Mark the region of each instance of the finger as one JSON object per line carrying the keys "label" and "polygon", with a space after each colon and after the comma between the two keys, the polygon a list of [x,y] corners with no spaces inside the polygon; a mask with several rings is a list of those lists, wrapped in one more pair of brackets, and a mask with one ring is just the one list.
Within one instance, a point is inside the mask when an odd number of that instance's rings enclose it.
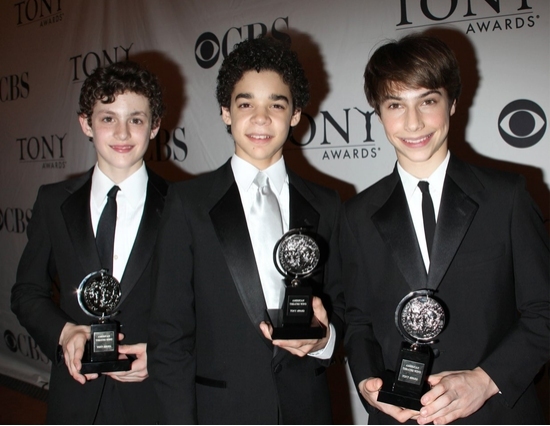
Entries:
{"label": "finger", "polygon": [[265,338],[269,340],[272,340],[272,336],[271,338],[272,333],[272,329],[271,325],[270,325],[265,322],[261,322],[260,324],[260,328]]}
{"label": "finger", "polygon": [[139,348],[136,348],[136,345],[119,345],[118,348],[118,352],[121,354],[132,354],[137,355],[141,353],[143,353],[137,349]]}
{"label": "finger", "polygon": [[422,405],[427,406],[431,404],[441,397],[447,392],[447,389],[445,385],[441,382],[436,385],[432,387],[431,388],[430,390],[421,397],[421,401]]}
{"label": "finger", "polygon": [[99,376],[99,374],[97,373],[88,373],[84,375],[85,379],[89,381],[97,379]]}
{"label": "finger", "polygon": [[315,296],[312,301],[312,305],[314,316],[326,327],[328,327],[328,320],[327,313],[320,298],[319,298]]}
{"label": "finger", "polygon": [[286,350],[292,354],[299,357],[303,357],[307,355],[308,351],[306,351],[300,348],[284,347],[281,348]]}
{"label": "finger", "polygon": [[276,344],[281,347],[288,348],[297,348],[295,349],[306,347],[306,346],[310,348],[317,344],[320,341],[316,339],[300,340],[288,339],[290,340],[282,340],[278,339],[280,340],[274,340],[273,343]]}
{"label": "finger", "polygon": [[374,378],[367,380],[365,383],[365,388],[367,392],[378,392],[382,387],[383,383],[382,379],[378,378]]}

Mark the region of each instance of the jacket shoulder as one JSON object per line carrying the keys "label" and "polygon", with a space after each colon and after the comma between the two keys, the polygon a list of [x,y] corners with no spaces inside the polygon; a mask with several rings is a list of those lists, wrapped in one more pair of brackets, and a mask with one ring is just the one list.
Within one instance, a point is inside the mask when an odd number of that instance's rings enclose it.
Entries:
{"label": "jacket shoulder", "polygon": [[382,178],[346,201],[344,205],[347,210],[352,210],[358,208],[365,208],[363,207],[370,204],[379,205],[384,203],[391,194],[399,180],[398,176],[395,172]]}
{"label": "jacket shoulder", "polygon": [[48,197],[58,197],[60,196],[65,197],[69,195],[83,186],[91,177],[91,173],[89,172],[84,174],[61,181],[53,183],[45,184],[41,185],[38,190],[39,196]]}

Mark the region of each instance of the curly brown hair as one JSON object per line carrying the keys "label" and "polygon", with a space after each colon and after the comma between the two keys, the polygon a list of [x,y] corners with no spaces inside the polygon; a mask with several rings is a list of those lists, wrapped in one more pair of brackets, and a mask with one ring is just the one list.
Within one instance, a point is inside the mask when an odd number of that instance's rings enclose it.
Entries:
{"label": "curly brown hair", "polygon": [[152,128],[158,127],[165,110],[163,100],[162,89],[157,77],[152,73],[135,62],[131,61],[124,61],[110,64],[104,67],[99,67],[94,70],[91,75],[87,77],[82,86],[80,94],[78,115],[86,117],[89,125],[91,126],[91,120],[94,106],[99,101],[105,104],[113,103],[117,95],[130,92],[142,95],[148,99],[152,115]]}
{"label": "curly brown hair", "polygon": [[237,44],[223,62],[218,73],[216,95],[219,105],[223,107],[230,108],[231,96],[235,86],[247,71],[256,70],[257,72],[264,71],[273,71],[280,75],[284,83],[288,85],[291,93],[293,111],[304,108],[309,101],[309,84],[303,68],[295,52],[291,50],[288,44],[268,36],[260,36],[260,37],[243,41]]}

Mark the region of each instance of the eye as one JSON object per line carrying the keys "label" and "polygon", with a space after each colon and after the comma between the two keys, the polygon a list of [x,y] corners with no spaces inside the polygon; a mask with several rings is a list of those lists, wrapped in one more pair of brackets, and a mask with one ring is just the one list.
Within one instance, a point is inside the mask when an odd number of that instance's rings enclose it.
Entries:
{"label": "eye", "polygon": [[109,116],[105,116],[107,117],[103,117],[102,120],[104,122],[109,123],[113,121],[113,118]]}
{"label": "eye", "polygon": [[499,117],[498,122],[499,131],[502,138],[509,144],[517,148],[526,148],[534,145],[541,140],[545,132],[547,124],[545,113],[540,106],[533,102],[528,100],[516,100],[507,105],[502,111]]}
{"label": "eye", "polygon": [[132,120],[131,118],[131,123],[134,124],[142,124],[143,122],[143,120],[139,118],[133,118]]}

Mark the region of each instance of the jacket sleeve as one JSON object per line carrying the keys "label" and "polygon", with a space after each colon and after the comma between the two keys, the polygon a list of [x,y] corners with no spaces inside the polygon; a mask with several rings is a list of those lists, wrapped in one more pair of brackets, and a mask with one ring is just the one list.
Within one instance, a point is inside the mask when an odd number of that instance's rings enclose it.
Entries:
{"label": "jacket sleeve", "polygon": [[192,424],[197,422],[195,390],[196,363],[195,356],[195,315],[193,281],[193,256],[191,235],[181,201],[173,184],[169,191],[158,236],[153,269],[153,301],[149,327],[148,348],[148,370],[159,398],[161,423],[174,424]]}
{"label": "jacket sleeve", "polygon": [[519,318],[494,350],[480,363],[480,367],[490,376],[497,385],[507,405],[512,406],[529,386],[540,369],[549,360],[550,348],[550,258],[548,234],[543,225],[541,212],[524,187],[524,178],[517,180],[513,193],[510,220],[510,235],[512,251],[513,278],[515,287],[516,302]]}
{"label": "jacket sleeve", "polygon": [[11,291],[11,308],[21,324],[29,333],[48,357],[54,364],[60,362],[57,355],[59,337],[64,326],[67,322],[71,322],[71,318],[59,308],[52,298],[52,290],[56,274],[56,266],[52,248],[51,224],[48,220],[48,209],[52,210],[52,198],[46,187],[41,187],[33,208],[33,214],[27,230],[28,242],[23,252],[17,271],[16,282]]}

